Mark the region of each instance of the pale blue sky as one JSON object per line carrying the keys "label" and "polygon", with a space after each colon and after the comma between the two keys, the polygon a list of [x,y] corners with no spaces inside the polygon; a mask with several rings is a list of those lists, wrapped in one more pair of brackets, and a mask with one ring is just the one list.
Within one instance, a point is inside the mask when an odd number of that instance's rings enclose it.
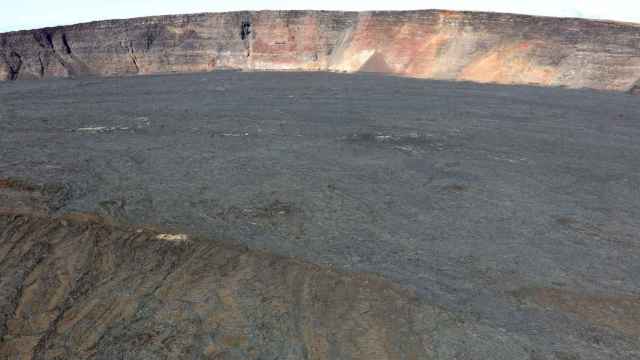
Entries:
{"label": "pale blue sky", "polygon": [[495,0],[434,0],[430,1],[408,0],[369,0],[365,1],[325,0],[316,0],[312,2],[277,0],[266,1],[254,0],[221,0],[217,1],[207,0],[24,0],[16,1],[0,0],[5,3],[0,12],[0,32],[49,26],[62,25],[95,20],[169,14],[219,11],[277,9],[369,10],[392,10],[429,9],[434,8],[509,12],[553,16],[583,17],[635,22],[640,23],[640,0],[537,0],[533,1]]}

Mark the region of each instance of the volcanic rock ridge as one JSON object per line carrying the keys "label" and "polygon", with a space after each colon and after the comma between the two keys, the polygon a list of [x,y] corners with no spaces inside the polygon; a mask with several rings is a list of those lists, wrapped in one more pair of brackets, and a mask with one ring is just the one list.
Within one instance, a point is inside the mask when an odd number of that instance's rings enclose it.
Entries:
{"label": "volcanic rock ridge", "polygon": [[449,358],[462,354],[481,358],[526,359],[537,351],[525,338],[503,334],[497,329],[475,322],[469,322],[439,306],[420,300],[414,292],[372,274],[340,272],[331,267],[317,265],[228,243],[163,232],[156,226],[133,226],[117,222],[111,217],[88,213],[52,214],[68,194],[64,186],[35,184],[15,179],[0,179],[0,357],[4,359],[388,359],[416,359]]}

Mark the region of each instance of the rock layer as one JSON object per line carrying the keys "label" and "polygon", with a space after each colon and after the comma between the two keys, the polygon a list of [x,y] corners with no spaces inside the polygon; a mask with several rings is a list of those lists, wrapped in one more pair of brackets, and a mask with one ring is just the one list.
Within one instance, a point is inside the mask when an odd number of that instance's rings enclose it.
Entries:
{"label": "rock layer", "polygon": [[11,80],[90,75],[102,76],[178,72],[199,72],[227,68],[254,70],[371,71],[412,77],[512,84],[534,84],[548,86],[584,87],[610,90],[631,91],[640,77],[640,25],[613,22],[539,17],[505,14],[426,10],[401,12],[368,12],[272,11],[194,14],[105,21],[68,26],[0,34],[0,78]]}

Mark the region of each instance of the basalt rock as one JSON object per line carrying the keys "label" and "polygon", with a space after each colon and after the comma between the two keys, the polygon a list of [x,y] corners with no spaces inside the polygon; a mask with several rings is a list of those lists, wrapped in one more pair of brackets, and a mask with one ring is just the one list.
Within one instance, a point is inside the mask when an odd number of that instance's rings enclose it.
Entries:
{"label": "basalt rock", "polygon": [[629,91],[640,78],[640,25],[614,22],[540,17],[506,14],[425,10],[427,11],[388,12],[271,11],[193,14],[104,21],[60,27],[0,34],[0,78],[9,80],[90,75],[102,76],[180,72],[198,72],[229,68],[252,70],[371,71],[412,77],[512,84],[530,84]]}
{"label": "basalt rock", "polygon": [[343,273],[330,268],[220,242],[194,239],[182,234],[161,233],[157,228],[115,225],[111,218],[85,213],[76,213],[53,217],[50,199],[58,187],[32,185],[22,180],[0,180],[0,198],[6,207],[0,209],[0,359],[406,359],[438,359],[461,355],[485,358],[526,360],[534,351],[525,339],[504,335],[497,329],[477,323],[469,323],[439,307],[420,300],[413,292],[373,275]]}

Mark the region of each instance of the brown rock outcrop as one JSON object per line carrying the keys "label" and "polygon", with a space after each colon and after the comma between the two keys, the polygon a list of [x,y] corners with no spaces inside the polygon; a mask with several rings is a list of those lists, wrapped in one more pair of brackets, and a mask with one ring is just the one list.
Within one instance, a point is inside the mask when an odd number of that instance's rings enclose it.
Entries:
{"label": "brown rock outcrop", "polygon": [[613,22],[539,17],[507,14],[426,10],[422,11],[389,12],[264,11],[183,15],[115,20],[0,34],[0,77],[7,80],[92,75],[100,76],[178,72],[197,72],[228,68],[255,70],[372,71],[413,77],[511,84],[530,84],[628,91],[640,78],[640,25]]}
{"label": "brown rock outcrop", "polygon": [[56,220],[31,216],[5,214],[0,216],[2,273],[1,285],[0,354],[3,358],[33,359],[144,358],[162,355],[172,358],[257,359],[265,356],[302,359],[330,359],[333,354],[362,359],[429,358],[432,352],[432,333],[437,326],[456,327],[455,321],[437,309],[419,305],[408,293],[370,276],[349,276],[315,266],[221,244],[192,241],[170,242],[150,231],[135,232],[115,229],[85,217],[67,217]]}
{"label": "brown rock outcrop", "polygon": [[157,230],[114,225],[107,219],[90,214],[68,214],[55,218],[49,213],[62,189],[31,185],[21,181],[0,180],[0,198],[9,208],[0,209],[0,359],[185,359],[426,359],[471,356],[475,358],[528,359],[531,351],[526,341],[514,336],[507,336],[490,327],[467,322],[441,308],[419,300],[413,292],[372,275],[343,273],[329,268],[224,243],[190,238],[186,235],[161,233]]}

